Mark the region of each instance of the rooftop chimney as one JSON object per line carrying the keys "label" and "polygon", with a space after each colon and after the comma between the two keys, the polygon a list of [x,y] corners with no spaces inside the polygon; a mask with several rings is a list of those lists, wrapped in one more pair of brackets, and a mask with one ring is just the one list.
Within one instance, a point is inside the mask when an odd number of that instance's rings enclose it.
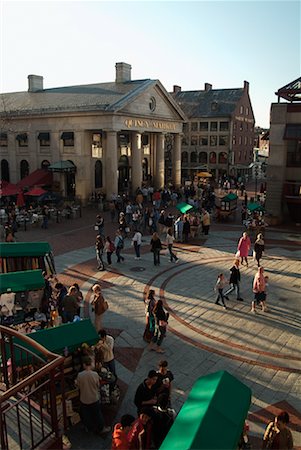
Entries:
{"label": "rooftop chimney", "polygon": [[28,92],[35,92],[43,90],[43,78],[42,76],[34,75],[28,75]]}
{"label": "rooftop chimney", "polygon": [[248,81],[244,81],[244,89],[248,94],[249,90],[249,82]]}
{"label": "rooftop chimney", "polygon": [[173,87],[173,93],[176,94],[180,92],[181,92],[181,86],[175,85]]}
{"label": "rooftop chimney", "polygon": [[123,62],[121,62],[115,64],[116,72],[116,78],[115,82],[117,83],[121,83],[129,81],[131,81],[131,65],[128,64]]}
{"label": "rooftop chimney", "polygon": [[206,92],[210,91],[212,88],[212,84],[208,83],[205,83],[204,87]]}

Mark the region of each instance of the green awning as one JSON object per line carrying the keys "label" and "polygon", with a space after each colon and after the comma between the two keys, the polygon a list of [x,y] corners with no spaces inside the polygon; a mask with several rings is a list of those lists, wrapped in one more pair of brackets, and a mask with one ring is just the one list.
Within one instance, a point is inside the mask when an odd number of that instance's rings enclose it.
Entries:
{"label": "green awning", "polygon": [[237,199],[238,197],[237,195],[231,192],[222,199],[224,201],[231,201]]}
{"label": "green awning", "polygon": [[14,257],[31,256],[36,257],[45,255],[51,253],[51,248],[48,242],[14,242],[10,243],[0,243],[0,257]]}
{"label": "green awning", "polygon": [[237,450],[237,446],[249,408],[251,400],[251,390],[236,378],[226,371],[221,371],[199,378],[195,383],[186,401],[180,411],[166,438],[161,445],[160,450],[189,450],[195,449],[202,450],[217,449]]}
{"label": "green awning", "polygon": [[262,205],[259,203],[253,202],[255,203],[248,203],[247,205],[247,209],[251,212],[260,211],[264,212],[265,211]]}
{"label": "green awning", "polygon": [[193,210],[193,206],[188,204],[184,202],[177,204],[176,207],[182,214],[184,214],[191,210],[192,208]]}
{"label": "green awning", "polygon": [[66,346],[69,352],[74,351],[84,343],[91,345],[95,344],[100,339],[95,328],[90,319],[86,319],[76,322],[64,324],[57,327],[52,327],[29,334],[28,336],[40,344],[53,353],[62,354]]}
{"label": "green awning", "polygon": [[0,292],[1,294],[10,290],[13,292],[18,292],[34,290],[44,288],[45,284],[45,281],[42,274],[42,270],[28,270],[26,271],[12,272],[8,273],[0,274]]}
{"label": "green awning", "polygon": [[74,172],[76,171],[76,167],[71,161],[67,160],[65,161],[61,160],[48,166],[47,169],[53,172]]}

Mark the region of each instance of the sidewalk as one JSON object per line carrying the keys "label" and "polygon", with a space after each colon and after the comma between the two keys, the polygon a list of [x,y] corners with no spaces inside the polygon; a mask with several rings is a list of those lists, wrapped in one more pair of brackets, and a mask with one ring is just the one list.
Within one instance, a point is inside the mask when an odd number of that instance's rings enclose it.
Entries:
{"label": "sidewalk", "polygon": [[[268,301],[270,312],[263,314],[260,310],[255,316],[249,312],[252,298],[252,280],[257,267],[250,261],[249,269],[242,267],[242,295],[245,302],[236,302],[233,297],[228,303],[229,309],[225,311],[214,303],[215,297],[213,287],[218,272],[227,271],[232,263],[239,234],[235,231],[227,231],[226,226],[223,233],[212,231],[203,246],[178,248],[179,264],[170,264],[167,257],[163,256],[160,268],[154,266],[147,245],[140,261],[135,261],[132,248],[125,249],[125,263],[114,267],[111,272],[97,272],[95,268],[94,249],[91,247],[56,257],[56,266],[64,270],[63,279],[70,280],[80,273],[80,285],[88,302],[90,286],[95,282],[101,282],[110,307],[105,316],[104,324],[116,338],[115,349],[118,376],[125,396],[117,414],[117,419],[124,413],[136,414],[133,398],[137,387],[150,369],[155,368],[162,356],[147,350],[142,337],[144,326],[144,312],[143,293],[152,287],[166,303],[171,315],[167,337],[163,344],[166,351],[163,357],[168,360],[170,368],[175,376],[172,403],[177,412],[181,407],[197,377],[222,369],[227,370],[240,379],[252,389],[253,395],[249,419],[254,448],[258,445],[267,420],[283,407],[292,414],[295,444],[300,445],[301,419],[297,411],[300,397],[301,359],[299,350],[301,317],[300,313],[301,253],[298,248],[284,249],[279,246],[269,248],[262,263],[271,280]],[[74,448],[109,448],[110,439],[103,440],[98,437],[83,436],[78,425],[72,429],[69,434]],[[93,320],[93,314],[88,305],[86,311]],[[287,243],[286,236],[281,241],[285,247]]]}

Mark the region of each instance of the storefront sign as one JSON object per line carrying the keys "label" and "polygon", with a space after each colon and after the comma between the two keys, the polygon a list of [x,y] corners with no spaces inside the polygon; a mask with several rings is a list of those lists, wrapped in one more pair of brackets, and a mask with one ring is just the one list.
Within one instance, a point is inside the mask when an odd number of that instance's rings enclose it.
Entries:
{"label": "storefront sign", "polygon": [[142,128],[147,129],[152,128],[160,130],[171,131],[176,131],[176,124],[174,123],[167,122],[154,120],[138,119],[127,119],[123,122],[127,128]]}
{"label": "storefront sign", "polygon": [[253,119],[249,119],[246,117],[239,116],[235,116],[235,120],[240,121],[244,122],[243,121],[250,123],[253,123],[254,122]]}

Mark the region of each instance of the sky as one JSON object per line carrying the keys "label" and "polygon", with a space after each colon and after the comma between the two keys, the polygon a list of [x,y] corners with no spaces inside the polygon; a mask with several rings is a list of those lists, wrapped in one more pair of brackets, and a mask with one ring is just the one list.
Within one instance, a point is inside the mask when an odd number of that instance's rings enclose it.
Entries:
{"label": "sky", "polygon": [[126,62],[132,65],[132,79],[159,79],[169,92],[173,90],[173,85],[180,85],[184,91],[204,89],[204,82],[211,83],[215,89],[243,87],[244,79],[250,82],[250,96],[257,126],[269,128],[270,103],[278,101],[275,93],[279,88],[301,76],[300,56],[301,29],[300,1],[258,1],[254,0],[226,1],[115,1],[26,1],[0,0],[0,92],[11,92],[26,91],[28,86],[27,75],[32,74],[44,76],[44,88],[115,81],[115,62]]}

